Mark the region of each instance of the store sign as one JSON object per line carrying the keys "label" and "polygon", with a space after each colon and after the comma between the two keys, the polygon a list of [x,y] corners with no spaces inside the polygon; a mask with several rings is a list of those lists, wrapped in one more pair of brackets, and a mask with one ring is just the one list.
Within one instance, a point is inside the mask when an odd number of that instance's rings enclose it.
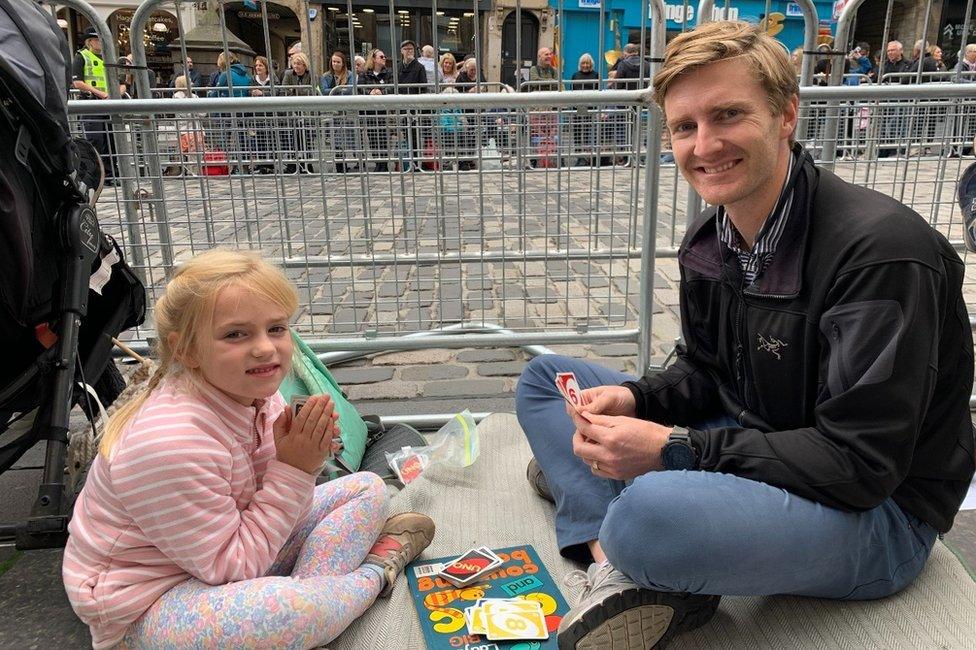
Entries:
{"label": "store sign", "polygon": [[850,0],[835,0],[833,4],[832,19],[835,21],[839,20],[839,18],[845,6],[849,4]]}
{"label": "store sign", "polygon": [[[262,20],[262,13],[259,11],[238,11],[236,14],[238,18]],[[267,16],[269,21],[276,21],[281,19],[281,15],[276,12],[268,12]]]}
{"label": "store sign", "polygon": [[579,0],[579,8],[599,9],[601,6],[601,0]]}
{"label": "store sign", "polygon": [[801,8],[799,4],[795,2],[788,2],[786,9],[786,16],[791,17],[802,17],[803,13]]}
{"label": "store sign", "polygon": [[[683,4],[665,4],[665,20],[671,22],[681,24],[685,22],[691,23],[695,21],[696,10],[696,6],[689,4],[686,6]],[[735,7],[721,8],[723,7],[713,7],[712,14],[712,19],[716,21],[727,20],[738,20],[739,9]],[[653,14],[649,7],[649,19],[653,20]]]}

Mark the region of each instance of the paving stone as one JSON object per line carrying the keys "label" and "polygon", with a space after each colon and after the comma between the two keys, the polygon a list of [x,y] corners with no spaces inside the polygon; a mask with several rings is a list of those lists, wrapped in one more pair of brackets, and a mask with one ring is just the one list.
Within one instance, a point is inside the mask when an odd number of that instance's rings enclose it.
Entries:
{"label": "paving stone", "polygon": [[331,315],[335,313],[336,307],[332,301],[315,301],[310,304],[310,313],[314,315]]}
{"label": "paving stone", "polygon": [[491,377],[509,377],[520,376],[526,364],[522,361],[509,361],[507,362],[501,362],[487,363],[477,366],[477,372],[480,376]]}
{"label": "paving stone", "polygon": [[454,379],[464,377],[468,375],[468,368],[463,366],[453,365],[435,364],[437,365],[416,366],[401,368],[399,372],[399,378],[406,381],[428,381]]}
{"label": "paving stone", "polygon": [[526,287],[526,294],[529,302],[536,303],[543,303],[550,304],[558,302],[558,297],[554,289],[543,287]]}
{"label": "paving stone", "polygon": [[576,358],[585,358],[589,353],[585,345],[568,344],[564,345],[546,345],[553,353],[564,356]]}
{"label": "paving stone", "polygon": [[441,300],[456,300],[461,298],[462,292],[462,287],[460,283],[450,282],[446,282],[439,286],[439,288],[435,291]]}
{"label": "paving stone", "polygon": [[387,298],[396,297],[402,295],[408,288],[406,284],[393,282],[385,282],[380,285],[376,295],[382,298]]}
{"label": "paving stone", "polygon": [[420,395],[420,384],[415,382],[389,381],[377,383],[350,386],[347,392],[349,399],[353,402],[377,399],[407,399],[416,397]]}
{"label": "paving stone", "polygon": [[517,358],[514,350],[506,348],[485,348],[483,349],[472,349],[459,351],[456,356],[457,361],[463,363],[482,363],[506,361],[511,361]]}
{"label": "paving stone", "polygon": [[338,367],[331,371],[334,377],[339,384],[343,386],[348,385],[373,383],[387,381],[393,378],[395,368],[387,367],[344,368]]}
{"label": "paving stone", "polygon": [[474,278],[468,278],[465,283],[466,288],[469,290],[490,290],[493,284],[493,280],[485,277],[476,277]]}
{"label": "paving stone", "polygon": [[453,358],[453,351],[446,349],[430,349],[428,350],[412,350],[392,352],[376,356],[372,359],[373,365],[385,365],[406,366],[418,364],[440,364],[448,362]]}
{"label": "paving stone", "polygon": [[402,319],[403,324],[408,326],[413,329],[420,329],[425,330],[430,328],[434,322],[428,308],[410,308]]}
{"label": "paving stone", "polygon": [[506,381],[501,379],[469,379],[465,380],[442,381],[426,383],[422,389],[424,397],[462,397],[466,396],[479,397],[502,394],[511,392]]}
{"label": "paving stone", "polygon": [[607,357],[625,357],[636,356],[638,353],[638,345],[635,343],[611,343],[609,344],[596,344],[591,346],[591,350],[597,355]]}
{"label": "paving stone", "polygon": [[633,362],[626,359],[617,357],[613,358],[599,357],[588,357],[587,360],[598,364],[604,367],[621,372],[635,374],[635,367]]}
{"label": "paving stone", "polygon": [[464,307],[460,302],[453,301],[441,302],[439,309],[439,316],[442,322],[453,321],[463,321],[465,312]]}
{"label": "paving stone", "polygon": [[599,273],[582,277],[581,282],[590,289],[599,288],[604,288],[609,286],[609,279],[605,276]]}

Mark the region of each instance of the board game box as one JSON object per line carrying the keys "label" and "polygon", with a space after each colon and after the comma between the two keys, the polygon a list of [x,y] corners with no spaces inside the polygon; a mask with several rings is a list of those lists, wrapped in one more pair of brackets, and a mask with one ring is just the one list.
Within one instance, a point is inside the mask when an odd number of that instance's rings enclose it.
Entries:
{"label": "board game box", "polygon": [[[557,649],[556,634],[561,619],[570,608],[531,544],[491,550],[503,561],[496,569],[474,583],[459,588],[436,574],[456,556],[418,561],[410,565],[406,572],[409,586],[428,650],[541,650],[545,648]],[[492,598],[521,599],[537,601],[541,604],[549,639],[492,641],[480,634],[469,634],[464,610],[482,600]]]}

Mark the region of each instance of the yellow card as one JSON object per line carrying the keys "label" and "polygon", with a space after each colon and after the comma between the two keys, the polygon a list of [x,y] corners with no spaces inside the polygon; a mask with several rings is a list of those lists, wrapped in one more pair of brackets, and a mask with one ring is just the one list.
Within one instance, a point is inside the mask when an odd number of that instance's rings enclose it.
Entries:
{"label": "yellow card", "polygon": [[488,640],[535,639],[547,639],[549,635],[540,603],[532,601],[512,603],[486,603],[482,609]]}

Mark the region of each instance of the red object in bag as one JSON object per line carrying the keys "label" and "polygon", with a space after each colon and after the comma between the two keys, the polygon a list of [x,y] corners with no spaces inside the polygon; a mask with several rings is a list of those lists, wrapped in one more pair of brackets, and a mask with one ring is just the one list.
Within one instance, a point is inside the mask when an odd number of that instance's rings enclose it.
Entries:
{"label": "red object in bag", "polygon": [[424,149],[424,159],[422,165],[423,169],[430,171],[435,171],[440,169],[440,164],[437,158],[437,149],[433,139],[427,139]]}
{"label": "red object in bag", "polygon": [[546,138],[541,141],[538,148],[539,157],[537,159],[537,168],[555,168],[559,166],[556,154],[558,149],[557,143],[554,139]]}
{"label": "red object in bag", "polygon": [[212,150],[204,153],[203,158],[205,162],[202,167],[202,174],[208,176],[227,176],[230,172],[227,162],[226,154],[220,150]]}

